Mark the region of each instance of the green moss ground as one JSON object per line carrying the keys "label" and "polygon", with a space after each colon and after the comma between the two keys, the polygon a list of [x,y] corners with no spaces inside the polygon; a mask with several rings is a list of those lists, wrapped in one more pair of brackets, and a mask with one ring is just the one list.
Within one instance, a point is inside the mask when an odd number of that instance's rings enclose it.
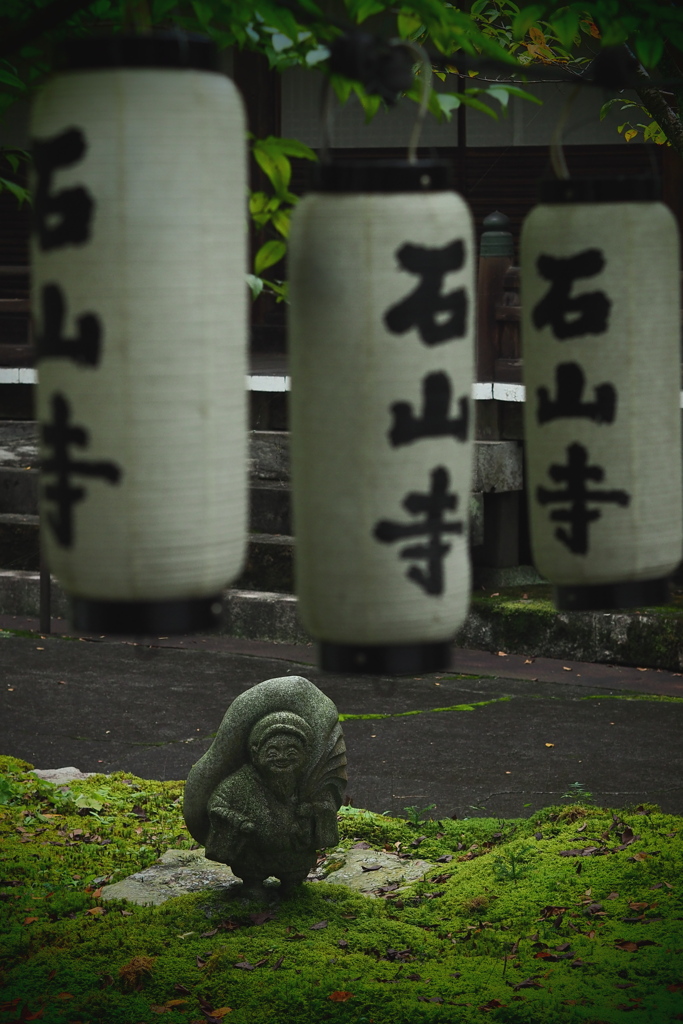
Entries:
{"label": "green moss ground", "polygon": [[45,1024],[140,1024],[231,1020],[235,1024],[352,1024],[477,1024],[485,1019],[513,1024],[617,1023],[656,1024],[683,1019],[683,927],[681,818],[662,814],[652,806],[616,811],[577,805],[549,808],[521,820],[476,819],[409,822],[347,808],[339,815],[342,846],[362,841],[441,863],[405,893],[371,899],[336,885],[308,882],[296,898],[270,907],[201,894],[180,897],[154,908],[98,899],[100,886],[148,866],[168,847],[191,847],[181,816],[182,782],[152,782],[119,773],[70,784],[70,796],[32,776],[26,763],[0,757],[0,931],[4,934],[0,967],[0,1024],[40,1019]]}

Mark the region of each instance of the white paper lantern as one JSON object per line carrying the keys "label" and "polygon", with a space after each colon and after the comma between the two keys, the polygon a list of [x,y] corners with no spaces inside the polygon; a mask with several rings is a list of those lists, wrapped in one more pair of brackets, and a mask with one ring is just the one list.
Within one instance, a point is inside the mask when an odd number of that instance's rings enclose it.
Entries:
{"label": "white paper lantern", "polygon": [[469,598],[468,512],[471,477],[473,422],[471,403],[474,325],[472,220],[464,200],[448,189],[447,164],[334,164],[323,169],[321,190],[305,197],[293,218],[290,253],[291,298],[289,336],[292,381],[291,420],[293,508],[296,539],[296,584],[301,620],[320,642],[322,667],[334,670],[401,673],[437,669],[448,663],[450,641],[466,616]]}
{"label": "white paper lantern", "polygon": [[37,414],[42,428],[41,529],[50,568],[73,599],[75,626],[105,632],[183,631],[215,625],[220,615],[220,591],[241,570],[246,532],[246,182],[245,123],[240,99],[231,81],[212,70],[213,46],[206,39],[167,34],[72,42],[70,70],[53,78],[35,100],[32,122],[36,168],[36,220],[33,241],[33,303],[40,364]]}
{"label": "white paper lantern", "polygon": [[671,212],[654,198],[651,183],[635,179],[549,182],[523,227],[521,250],[524,373],[526,386],[525,429],[532,548],[537,569],[555,585],[558,608],[573,610],[661,603],[668,599],[668,577],[681,560],[683,520],[681,475],[679,253],[677,228]]}

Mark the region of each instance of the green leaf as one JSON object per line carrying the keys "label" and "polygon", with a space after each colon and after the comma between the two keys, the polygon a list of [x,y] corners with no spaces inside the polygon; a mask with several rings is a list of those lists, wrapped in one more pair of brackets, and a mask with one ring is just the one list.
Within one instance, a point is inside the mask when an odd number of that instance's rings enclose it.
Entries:
{"label": "green leaf", "polygon": [[535,4],[520,10],[513,20],[512,29],[514,38],[521,39],[525,36],[531,26],[538,21],[545,12],[545,5]]}
{"label": "green leaf", "polygon": [[97,2],[91,5],[88,9],[91,15],[99,19],[104,18],[111,13],[111,5],[110,0],[97,0]]}
{"label": "green leaf", "polygon": [[319,45],[308,51],[305,57],[305,63],[309,66],[314,66],[329,58],[330,54],[330,51],[328,47],[323,45]]}
{"label": "green leaf", "polygon": [[353,82],[349,79],[336,73],[330,76],[331,83],[340,105],[345,105],[351,94],[353,87]]}
{"label": "green leaf", "polygon": [[373,14],[379,13],[385,10],[385,4],[378,0],[360,0],[360,2],[354,2],[352,6],[356,9],[351,13],[359,25]]}
{"label": "green leaf", "polygon": [[265,192],[259,191],[255,191],[250,194],[249,199],[249,212],[253,215],[261,213],[265,210],[270,198]]}
{"label": "green leaf", "polygon": [[271,2],[271,0],[259,0],[258,5],[258,9],[265,25],[282,33],[292,39],[297,39],[298,33],[300,27],[292,13],[287,9],[276,2]]}
{"label": "green leaf", "polygon": [[251,290],[253,299],[256,299],[261,293],[264,287],[264,283],[263,279],[251,274],[247,274],[246,276],[248,284]]}
{"label": "green leaf", "polygon": [[509,92],[505,89],[494,86],[490,86],[487,91],[487,95],[496,100],[505,108],[507,108],[509,101]]}
{"label": "green leaf", "polygon": [[0,82],[13,87],[22,91],[26,91],[26,86],[24,82],[15,75],[5,70],[0,69]]}
{"label": "green leaf", "polygon": [[276,296],[277,302],[288,302],[289,282],[287,281],[274,282],[266,280],[264,283],[268,289]]}
{"label": "green leaf", "polygon": [[578,10],[574,10],[570,8],[565,8],[552,17],[550,24],[552,29],[562,45],[566,47],[571,47],[574,43],[576,38],[579,34],[579,24],[580,16]]}
{"label": "green leaf", "polygon": [[93,796],[88,796],[84,794],[80,794],[74,801],[76,807],[91,809],[97,811],[101,810],[104,805],[102,801]]}
{"label": "green leaf", "polygon": [[423,29],[422,21],[414,14],[406,12],[402,12],[398,14],[397,23],[397,27],[399,36],[405,39],[410,38],[421,33]]}
{"label": "green leaf", "polygon": [[498,116],[495,110],[494,110],[485,103],[467,94],[467,92],[461,95],[461,101],[468,106],[481,112],[486,114],[496,120],[498,120]]}
{"label": "green leaf", "polygon": [[434,93],[433,96],[440,112],[446,118],[447,122],[451,120],[453,110],[457,109],[461,104],[460,98],[457,94],[443,93]]}
{"label": "green leaf", "polygon": [[207,28],[215,13],[213,7],[208,3],[202,1],[204,0],[192,0],[192,5],[198,20],[203,28]]}
{"label": "green leaf", "polygon": [[[622,97],[617,97],[609,100],[600,108],[600,120],[604,120],[607,115],[615,104],[623,103]],[[621,109],[625,109],[622,106]]]}
{"label": "green leaf", "polygon": [[662,55],[665,41],[663,36],[648,35],[639,33],[636,37],[634,42],[636,53],[640,61],[647,67],[654,67],[659,61]]}
{"label": "green leaf", "polygon": [[275,228],[285,239],[289,237],[291,218],[289,212],[284,210],[277,210],[272,217],[272,223]]}
{"label": "green leaf", "polygon": [[270,152],[278,151],[288,156],[308,159],[314,161],[318,159],[317,155],[310,147],[296,139],[279,137],[273,136],[269,136],[266,140],[262,140],[267,144]]}
{"label": "green leaf", "polygon": [[658,145],[664,145],[668,141],[665,133],[656,121],[653,121],[645,127],[643,134],[644,141],[651,141]]}
{"label": "green leaf", "polygon": [[494,88],[499,89],[503,89],[511,95],[534,103],[539,106],[543,105],[543,101],[536,96],[516,86],[501,83]]}
{"label": "green leaf", "polygon": [[291,164],[285,155],[274,147],[268,145],[267,140],[259,140],[253,145],[252,152],[255,159],[270,181],[276,193],[281,196],[286,192],[291,178]]}
{"label": "green leaf", "polygon": [[298,0],[298,6],[306,10],[310,13],[319,18],[323,18],[324,16],[320,7],[312,0]]}
{"label": "green leaf", "polygon": [[260,275],[264,270],[280,261],[286,253],[286,244],[282,241],[275,239],[268,241],[260,248],[256,254],[254,262],[254,268],[256,275]]}
{"label": "green leaf", "polygon": [[277,54],[294,46],[294,41],[288,36],[281,33],[277,32],[272,35],[271,40],[272,46]]}
{"label": "green leaf", "polygon": [[2,775],[0,778],[0,805],[8,805],[15,802],[20,802],[22,796],[24,791],[18,784],[14,783]]}
{"label": "green leaf", "polygon": [[620,22],[607,22],[601,20],[599,26],[601,34],[601,42],[603,47],[617,46],[623,44],[628,39],[628,33]]}
{"label": "green leaf", "polygon": [[[432,31],[438,26],[449,27],[449,21],[452,25],[454,19],[459,12],[454,8],[451,9],[439,0],[411,0],[409,6],[416,14],[421,16],[423,20],[429,27]],[[471,20],[467,18],[468,23],[471,25]]]}
{"label": "green leaf", "polygon": [[31,203],[31,195],[29,190],[7,179],[0,177],[0,192],[5,189],[12,193],[18,200],[21,206],[26,201]]}
{"label": "green leaf", "polygon": [[377,113],[382,104],[382,100],[380,96],[372,95],[368,95],[361,84],[357,82],[352,82],[352,89],[356,94],[363,108],[365,115],[365,124],[369,123]]}
{"label": "green leaf", "polygon": [[155,23],[164,19],[169,12],[177,6],[177,0],[153,0],[152,7],[152,21]]}

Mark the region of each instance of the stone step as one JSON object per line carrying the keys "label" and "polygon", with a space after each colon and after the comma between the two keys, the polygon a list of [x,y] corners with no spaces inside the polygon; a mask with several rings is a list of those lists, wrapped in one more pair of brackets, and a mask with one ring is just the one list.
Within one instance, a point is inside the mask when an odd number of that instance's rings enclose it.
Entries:
{"label": "stone step", "polygon": [[[253,488],[252,495],[257,508],[252,505],[252,519],[244,570],[234,585],[241,589],[292,593],[294,589],[294,537],[284,532],[270,532],[267,528],[281,527],[283,531],[290,527],[289,493],[275,488]],[[0,512],[0,568],[36,572],[39,568],[39,516],[30,514]],[[483,529],[478,506],[474,497],[471,503],[471,543],[476,543]],[[254,522],[267,529],[254,531]]]}
{"label": "stone step", "polygon": [[[284,431],[251,431],[249,443],[250,500],[249,528],[252,534],[245,572],[238,582],[240,588],[290,593],[293,588],[291,505],[289,487],[290,466],[289,435]],[[37,519],[38,469],[37,423],[0,421],[0,567],[30,571],[38,569]],[[475,442],[473,493],[470,498],[470,543],[473,548],[484,543],[484,493],[490,497],[520,491],[523,485],[522,449],[516,442]]]}
{"label": "stone step", "polygon": [[[245,569],[236,584],[241,588],[251,590],[259,589],[288,593],[293,592],[293,555],[294,541],[291,536],[262,533],[254,533],[249,536]],[[0,513],[0,568],[6,569],[35,572],[39,570],[39,516],[10,513]]]}
{"label": "stone step", "polygon": [[[496,493],[517,492],[523,490],[523,449],[517,441],[474,441],[472,493]],[[289,433],[282,431],[252,431],[250,437],[250,472],[252,480],[290,481],[290,456]]]}
{"label": "stone step", "polygon": [[[249,489],[249,529],[251,533],[292,536],[291,490],[286,482],[275,480],[254,480]],[[37,516],[39,477],[38,470],[29,469],[17,469],[0,466],[0,523],[5,515],[18,515],[24,520]],[[472,495],[470,503],[470,544],[475,545],[482,542],[483,532],[483,507],[480,495]],[[6,555],[0,556],[0,565],[7,564]]]}
{"label": "stone step", "polygon": [[[233,588],[224,591],[224,619],[221,631],[227,635],[241,638],[270,640],[275,643],[294,644],[311,644],[313,640],[300,624],[297,615],[297,599],[291,594]],[[0,569],[0,615],[34,618],[39,618],[40,593],[38,572]],[[70,615],[70,603],[59,582],[52,576],[51,595],[51,610],[52,618],[68,620]]]}
{"label": "stone step", "polygon": [[[500,493],[521,491],[523,487],[523,461],[521,445],[515,441],[475,441],[474,446],[474,470],[471,490],[476,493]],[[289,434],[285,431],[251,431],[249,437],[249,472],[252,483],[277,482],[284,484],[290,480],[290,455]],[[33,422],[0,421],[0,469],[35,470],[39,464],[37,437],[37,424]]]}
{"label": "stone step", "polygon": [[[249,528],[253,533],[291,534],[291,511],[290,490],[285,482],[274,480],[255,480],[249,488]],[[38,510],[39,471],[35,469],[19,469],[0,465],[0,514],[36,515]]]}
{"label": "stone step", "polygon": [[254,533],[285,535],[292,535],[291,493],[287,484],[280,481],[252,481],[249,491],[249,528]]}
{"label": "stone step", "polygon": [[0,466],[0,513],[15,513],[33,515],[37,514],[39,477],[38,469],[24,469],[5,466]]}
{"label": "stone step", "polygon": [[290,595],[294,590],[294,537],[282,535],[250,534],[245,565],[243,572],[234,583],[234,587],[246,590],[276,592]]}
{"label": "stone step", "polygon": [[0,518],[0,567],[8,569],[33,571],[39,569],[39,519],[37,515],[14,513],[1,513]]}
{"label": "stone step", "polygon": [[[679,642],[683,626],[683,603],[680,599],[663,610],[652,608],[612,612],[555,612],[550,602],[551,587],[538,587],[539,596],[530,602],[520,587],[503,590],[494,597],[474,593],[469,616],[455,639],[455,645],[467,649],[617,665],[634,665],[680,672],[683,667],[683,651]],[[290,594],[257,592],[232,588],[224,592],[224,620],[220,632],[232,637],[293,645],[314,643],[297,618],[297,599]],[[37,573],[0,570],[0,614],[37,619],[39,614],[39,577]],[[52,613],[54,618],[69,618],[68,600],[57,582],[52,583]],[[501,675],[505,675],[505,660],[501,658]]]}

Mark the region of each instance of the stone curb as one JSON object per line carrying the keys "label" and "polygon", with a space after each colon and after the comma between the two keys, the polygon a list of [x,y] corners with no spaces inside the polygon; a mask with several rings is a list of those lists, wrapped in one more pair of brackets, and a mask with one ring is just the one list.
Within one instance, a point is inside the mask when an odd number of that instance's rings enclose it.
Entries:
{"label": "stone curb", "polygon": [[[535,599],[527,609],[501,591],[499,602],[475,597],[466,622],[455,638],[455,646],[469,649],[590,662],[663,669],[677,673],[683,667],[683,615],[673,605],[671,611],[637,610],[625,612],[554,612],[547,602],[542,607]],[[225,593],[225,617],[222,633],[230,637],[291,645],[307,645],[314,641],[298,620],[296,597],[288,594],[228,589]],[[37,573],[3,570],[0,574],[0,614],[37,618],[39,613],[39,577]],[[55,617],[69,618],[68,600],[57,583],[53,580],[52,611]]]}

